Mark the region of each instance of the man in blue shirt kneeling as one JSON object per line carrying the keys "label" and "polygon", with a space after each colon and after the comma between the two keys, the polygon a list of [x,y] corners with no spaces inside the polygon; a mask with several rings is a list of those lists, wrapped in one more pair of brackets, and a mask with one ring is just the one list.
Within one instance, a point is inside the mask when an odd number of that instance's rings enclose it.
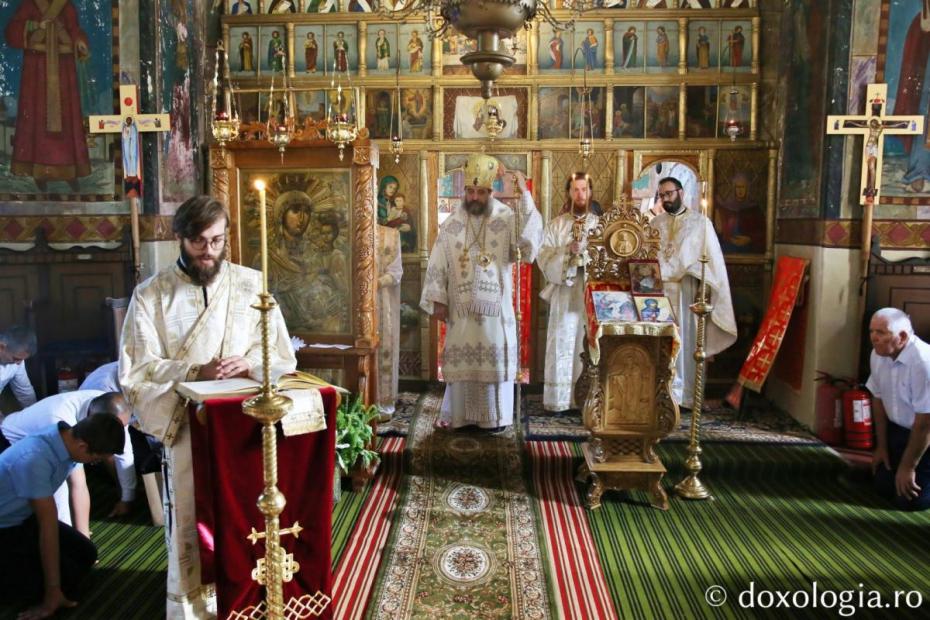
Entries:
{"label": "man in blue shirt kneeling", "polygon": [[80,583],[96,562],[97,550],[90,540],[73,528],[58,521],[53,494],[78,463],[91,463],[122,452],[124,444],[123,423],[112,413],[104,412],[85,418],[72,427],[62,421],[22,440],[0,454],[0,575],[0,603],[24,602],[32,604],[40,600],[39,604],[19,616],[26,619],[49,617],[62,607],[74,607]]}

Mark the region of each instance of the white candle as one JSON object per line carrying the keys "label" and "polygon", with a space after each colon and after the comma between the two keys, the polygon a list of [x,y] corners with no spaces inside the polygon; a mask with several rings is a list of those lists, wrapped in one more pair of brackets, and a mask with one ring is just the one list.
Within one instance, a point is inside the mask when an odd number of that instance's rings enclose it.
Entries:
{"label": "white candle", "polygon": [[260,212],[260,241],[261,263],[263,293],[268,293],[268,270],[267,233],[266,197],[265,188],[265,183],[261,180],[256,180],[254,185],[259,194]]}
{"label": "white candle", "polygon": [[[707,200],[706,196],[707,184],[706,180],[701,182],[701,212],[705,219],[707,216]],[[702,256],[706,256],[707,250],[707,225],[704,221],[704,232],[703,239]]]}

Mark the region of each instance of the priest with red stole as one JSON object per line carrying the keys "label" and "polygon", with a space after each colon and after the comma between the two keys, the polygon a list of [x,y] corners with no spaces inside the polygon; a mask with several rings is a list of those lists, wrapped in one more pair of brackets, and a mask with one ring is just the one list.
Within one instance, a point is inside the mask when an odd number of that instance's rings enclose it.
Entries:
{"label": "priest with red stole", "polygon": [[13,175],[33,177],[41,190],[48,180],[66,181],[77,191],[77,178],[90,175],[91,168],[83,124],[76,61],[89,57],[87,35],[81,30],[72,0],[23,0],[4,30],[6,41],[10,47],[24,50],[11,168]]}

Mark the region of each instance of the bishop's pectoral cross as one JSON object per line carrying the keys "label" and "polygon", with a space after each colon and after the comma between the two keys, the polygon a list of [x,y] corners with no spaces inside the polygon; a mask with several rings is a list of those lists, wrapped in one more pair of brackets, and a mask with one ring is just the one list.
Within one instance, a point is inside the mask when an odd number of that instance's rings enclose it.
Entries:
{"label": "bishop's pectoral cross", "polygon": [[139,213],[138,199],[141,195],[142,179],[141,147],[138,134],[142,132],[165,132],[170,130],[170,117],[168,113],[154,114],[138,114],[138,94],[136,85],[120,85],[120,113],[116,115],[92,115],[89,119],[89,129],[92,134],[111,133],[120,133],[123,165],[124,193],[130,202],[134,271],[137,283],[141,276]]}

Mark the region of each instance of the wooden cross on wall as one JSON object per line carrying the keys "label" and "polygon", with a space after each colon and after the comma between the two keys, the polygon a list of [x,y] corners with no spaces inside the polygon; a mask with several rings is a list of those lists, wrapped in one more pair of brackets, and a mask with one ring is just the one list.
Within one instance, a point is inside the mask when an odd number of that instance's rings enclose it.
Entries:
{"label": "wooden cross on wall", "polygon": [[[875,201],[881,187],[884,135],[922,135],[924,130],[924,116],[885,116],[885,108],[887,97],[887,84],[870,84],[867,89],[866,104],[866,114],[861,116],[828,115],[827,134],[860,135],[866,137],[862,157],[862,167],[859,202],[863,205],[862,234],[860,250],[860,278],[857,328],[863,324],[866,307],[866,285],[871,248],[872,225]],[[859,360],[859,351],[855,357]],[[862,340],[857,337],[855,342]]]}
{"label": "wooden cross on wall", "polygon": [[873,204],[881,186],[883,151],[883,135],[923,135],[923,116],[885,116],[885,110],[887,95],[887,84],[870,84],[867,89],[866,104],[866,114],[861,116],[846,116],[834,115],[828,116],[827,134],[860,135],[867,137],[863,151],[860,201],[861,205]]}
{"label": "wooden cross on wall", "polygon": [[123,134],[121,139],[125,196],[129,198],[130,204],[134,270],[136,282],[140,281],[141,273],[139,215],[140,211],[138,201],[141,194],[142,165],[141,156],[141,145],[138,134],[142,132],[166,132],[170,130],[170,115],[166,113],[156,114],[138,114],[138,88],[134,85],[120,85],[120,113],[116,115],[91,115],[89,119],[89,130],[92,134],[115,133]]}

